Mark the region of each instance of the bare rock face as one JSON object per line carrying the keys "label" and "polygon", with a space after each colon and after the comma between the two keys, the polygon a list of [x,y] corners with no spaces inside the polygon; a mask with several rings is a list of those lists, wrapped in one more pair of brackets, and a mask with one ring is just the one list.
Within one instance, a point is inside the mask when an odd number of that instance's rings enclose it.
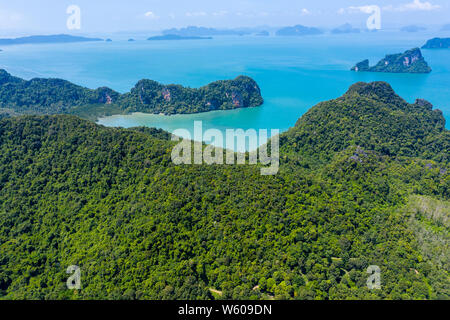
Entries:
{"label": "bare rock face", "polygon": [[394,73],[430,73],[432,70],[428,65],[424,58],[420,49],[419,48],[415,48],[402,53],[404,54],[399,54],[387,55],[385,58],[378,62],[378,64],[372,67],[369,66],[369,60],[365,60],[359,63],[350,70],[355,71],[381,72]]}
{"label": "bare rock face", "polygon": [[109,105],[115,103],[118,98],[119,94],[111,89],[110,89],[106,87],[103,87],[96,90],[97,91],[98,99],[98,103],[102,104],[106,104]]}
{"label": "bare rock face", "polygon": [[162,91],[162,95],[163,95],[165,101],[170,102],[171,100],[172,99],[170,90],[166,88],[165,87]]}
{"label": "bare rock face", "polygon": [[243,100],[242,95],[238,92],[233,91],[231,95],[232,100],[232,104],[236,107],[238,108],[243,107]]}

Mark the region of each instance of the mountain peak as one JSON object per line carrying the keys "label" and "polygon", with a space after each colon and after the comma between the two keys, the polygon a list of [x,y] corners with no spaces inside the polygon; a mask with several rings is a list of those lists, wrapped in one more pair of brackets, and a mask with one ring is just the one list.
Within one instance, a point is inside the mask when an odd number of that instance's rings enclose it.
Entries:
{"label": "mountain peak", "polygon": [[5,69],[0,69],[0,78],[8,77],[11,76]]}
{"label": "mountain peak", "polygon": [[0,85],[2,85],[6,83],[10,83],[12,82],[16,83],[22,81],[21,79],[14,77],[4,69],[0,69]]}
{"label": "mountain peak", "polygon": [[365,97],[375,98],[380,99],[385,102],[397,103],[398,102],[405,102],[401,97],[396,94],[394,90],[389,83],[381,81],[378,81],[369,83],[362,82],[358,82],[352,85],[349,89],[345,94],[344,97],[351,96],[355,94]]}
{"label": "mountain peak", "polygon": [[377,81],[368,83],[364,82],[358,82],[352,85],[348,90],[346,94],[350,94],[355,93],[362,95],[374,94],[379,95],[391,94],[395,94],[394,90],[393,89],[389,83],[381,81]]}
{"label": "mountain peak", "polygon": [[[432,154],[434,158],[448,161],[449,136],[445,129],[445,120],[441,112],[434,110],[432,104],[425,100],[419,99],[413,104],[407,103],[404,99],[397,95],[389,84],[385,82],[375,82],[369,83],[357,82],[341,97],[333,100],[322,102],[312,108],[296,122],[296,126],[283,135],[282,149],[287,153],[294,154],[294,158],[300,158],[309,165],[331,158],[334,154],[354,145],[360,146],[366,150],[374,151],[384,155],[395,156],[428,157]],[[440,150],[435,152],[429,150]]]}

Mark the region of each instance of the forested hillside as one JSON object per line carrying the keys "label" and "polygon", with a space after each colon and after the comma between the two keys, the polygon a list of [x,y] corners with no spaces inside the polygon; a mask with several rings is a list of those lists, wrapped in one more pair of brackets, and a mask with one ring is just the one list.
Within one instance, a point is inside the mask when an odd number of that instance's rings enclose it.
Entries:
{"label": "forested hillside", "polygon": [[427,63],[424,58],[420,49],[418,48],[414,48],[403,53],[386,55],[386,57],[381,60],[374,66],[370,67],[369,62],[367,59],[357,64],[350,70],[360,72],[376,72],[399,73],[430,73],[432,70]]}
{"label": "forested hillside", "polygon": [[179,85],[164,85],[151,80],[141,80],[129,93],[121,94],[111,89],[104,87],[94,90],[82,87],[61,79],[46,79],[36,78],[28,81],[12,76],[4,70],[0,70],[0,109],[10,109],[17,113],[28,114],[75,114],[87,117],[93,117],[120,113],[139,112],[172,114],[204,112],[214,110],[222,110],[260,106],[263,102],[259,87],[253,79],[245,76],[240,76],[233,80],[218,81],[198,89],[186,88]]}
{"label": "forested hillside", "polygon": [[[258,166],[215,166],[173,165],[170,157],[173,146],[168,134],[156,129],[120,129],[106,128],[73,116],[30,116],[0,119],[0,298],[17,299],[345,299],[446,299],[450,298],[448,202],[450,198],[449,152],[450,138],[441,112],[435,110],[423,99],[409,105],[385,83],[357,83],[342,98],[318,104],[300,119],[295,127],[281,136],[281,172],[275,176],[261,176]],[[71,265],[81,266],[83,289],[72,291],[66,289],[66,268]],[[368,265],[378,265],[381,269],[381,290],[369,290],[366,285]]]}

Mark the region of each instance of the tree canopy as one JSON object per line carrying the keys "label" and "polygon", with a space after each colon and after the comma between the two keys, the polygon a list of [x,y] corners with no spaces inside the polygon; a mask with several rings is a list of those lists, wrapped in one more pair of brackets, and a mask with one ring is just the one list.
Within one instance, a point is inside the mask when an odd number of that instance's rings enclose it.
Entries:
{"label": "tree canopy", "polygon": [[18,113],[25,114],[75,114],[89,118],[105,115],[136,112],[175,114],[197,113],[215,110],[224,110],[260,106],[263,102],[259,86],[254,80],[246,76],[240,76],[233,80],[217,81],[198,89],[188,88],[178,85],[164,85],[152,80],[140,80],[130,92],[121,94],[109,88],[104,87],[93,90],[76,85],[68,81],[60,79],[46,79],[36,78],[28,81],[12,76],[4,70],[0,70],[0,108],[13,110]]}
{"label": "tree canopy", "polygon": [[[277,176],[261,176],[257,166],[174,165],[169,156],[174,145],[165,131],[143,128],[125,129],[107,128],[69,115],[8,117],[0,120],[0,298],[9,299],[363,299],[449,299],[450,293],[449,228],[448,224],[450,192],[449,159],[450,136],[441,113],[423,100],[408,105],[385,83],[357,83],[342,98],[318,104],[300,119],[295,127],[281,135],[280,172]],[[74,264],[81,268],[82,290],[68,290],[66,268]],[[367,267],[375,264],[381,268],[381,290],[369,290],[366,285]]]}

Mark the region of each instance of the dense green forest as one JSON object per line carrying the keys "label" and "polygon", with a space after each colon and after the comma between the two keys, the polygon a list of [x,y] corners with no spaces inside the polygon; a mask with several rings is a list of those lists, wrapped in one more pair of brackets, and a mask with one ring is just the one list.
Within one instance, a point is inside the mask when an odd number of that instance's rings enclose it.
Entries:
{"label": "dense green forest", "polygon": [[111,89],[104,87],[94,90],[82,87],[61,79],[44,79],[38,78],[27,81],[13,76],[4,70],[0,70],[0,109],[12,110],[17,113],[28,114],[74,114],[89,118],[120,113],[141,112],[151,113],[180,114],[204,112],[208,111],[252,107],[261,105],[263,101],[259,87],[253,79],[245,76],[240,76],[233,80],[218,81],[197,89],[188,88],[177,85],[164,85],[152,80],[140,80],[130,92],[121,94]]}
{"label": "dense green forest", "polygon": [[[281,168],[277,176],[261,176],[258,166],[173,165],[170,155],[174,144],[164,131],[144,128],[126,129],[107,128],[69,115],[12,117],[0,119],[0,298],[9,299],[358,299],[450,299],[449,211],[450,191],[449,159],[450,137],[442,114],[423,99],[409,105],[385,83],[357,83],[341,98],[318,104],[300,119],[294,128],[281,135],[280,145]],[[66,288],[66,268],[71,265],[80,266],[82,289],[71,291]],[[378,265],[381,269],[381,290],[369,290],[366,285],[368,265]]]}
{"label": "dense green forest", "polygon": [[376,72],[399,73],[430,73],[432,70],[427,63],[424,58],[419,48],[414,48],[403,53],[387,55],[374,66],[370,67],[369,62],[367,59],[357,64],[350,70],[360,72]]}

